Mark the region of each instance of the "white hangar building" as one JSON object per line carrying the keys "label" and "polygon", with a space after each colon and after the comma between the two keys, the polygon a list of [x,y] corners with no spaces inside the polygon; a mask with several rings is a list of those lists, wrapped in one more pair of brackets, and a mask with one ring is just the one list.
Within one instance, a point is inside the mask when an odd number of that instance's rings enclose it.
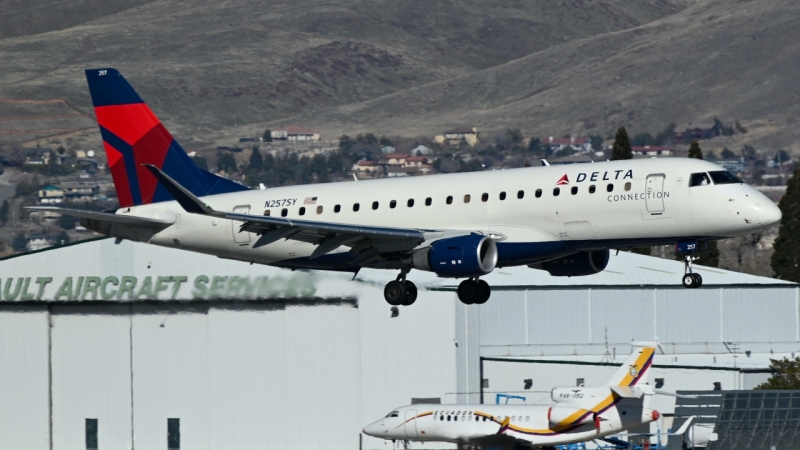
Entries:
{"label": "white hangar building", "polygon": [[[104,449],[388,449],[384,442],[360,434],[362,427],[398,406],[414,402],[548,402],[548,391],[556,385],[601,384],[629,352],[631,340],[658,340],[662,346],[653,368],[666,390],[709,389],[718,381],[724,389],[749,388],[765,379],[770,359],[800,353],[800,291],[795,284],[714,269],[699,268],[706,283],[701,289],[686,290],[679,284],[682,263],[624,253],[612,257],[606,271],[590,277],[558,278],[525,267],[500,269],[485,278],[496,289],[487,305],[463,306],[456,298],[454,281],[415,271],[410,276],[422,290],[416,303],[393,314],[382,298],[383,283],[395,273],[364,270],[352,281],[352,274],[291,271],[133,243],[102,239],[0,259],[0,449],[69,449],[93,447]],[[675,401],[659,400],[661,412],[670,413]]]}

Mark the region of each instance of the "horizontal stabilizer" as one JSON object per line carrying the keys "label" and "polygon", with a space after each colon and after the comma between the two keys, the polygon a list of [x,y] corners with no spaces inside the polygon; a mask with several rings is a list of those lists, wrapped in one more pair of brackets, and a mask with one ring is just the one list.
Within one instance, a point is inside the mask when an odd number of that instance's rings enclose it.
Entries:
{"label": "horizontal stabilizer", "polygon": [[616,393],[619,397],[626,398],[641,398],[645,393],[641,390],[637,388],[628,386],[622,386],[612,385],[610,387],[612,391]]}
{"label": "horizontal stabilizer", "polygon": [[138,227],[161,228],[165,228],[174,224],[174,221],[168,221],[157,219],[134,216],[130,216],[111,213],[64,208],[49,206],[32,206],[25,209],[36,211],[47,211],[80,218],[86,219],[103,221],[116,224]]}

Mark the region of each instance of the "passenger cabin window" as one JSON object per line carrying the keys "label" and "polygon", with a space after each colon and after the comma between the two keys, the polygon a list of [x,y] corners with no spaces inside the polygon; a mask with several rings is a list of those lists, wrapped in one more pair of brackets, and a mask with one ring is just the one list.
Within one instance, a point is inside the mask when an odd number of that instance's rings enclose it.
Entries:
{"label": "passenger cabin window", "polygon": [[321,206],[317,206],[316,210],[317,214],[322,214],[323,210],[323,206],[319,205]]}
{"label": "passenger cabin window", "polygon": [[573,186],[571,189],[571,193],[572,195],[576,195],[578,192],[578,188],[577,186]]}
{"label": "passenger cabin window", "polygon": [[379,202],[378,201],[374,201],[372,204],[372,208],[373,210],[377,210],[379,206]]}
{"label": "passenger cabin window", "polygon": [[299,215],[302,216],[305,214],[305,207],[300,207],[299,210]]}
{"label": "passenger cabin window", "polygon": [[264,216],[270,216],[270,210],[265,210],[264,212]]}
{"label": "passenger cabin window", "polygon": [[281,211],[281,217],[286,217],[288,214],[288,210],[287,208],[283,208]]}
{"label": "passenger cabin window", "polygon": [[446,204],[448,204],[448,205],[453,203],[453,196],[448,196],[446,199]]}
{"label": "passenger cabin window", "polygon": [[625,191],[630,191],[632,186],[631,183],[632,182],[626,182],[625,186],[624,187]]}
{"label": "passenger cabin window", "polygon": [[426,197],[425,204],[427,206],[431,206],[432,202],[432,198],[428,197],[427,199]]}
{"label": "passenger cabin window", "polygon": [[489,194],[487,193],[483,193],[482,196],[482,202],[487,202],[489,198]]}
{"label": "passenger cabin window", "polygon": [[468,194],[464,196],[464,203],[469,203],[471,199],[471,196]]}
{"label": "passenger cabin window", "polygon": [[596,192],[596,186],[594,185],[590,185],[589,188],[589,193],[592,194]]}
{"label": "passenger cabin window", "polygon": [[542,189],[537,189],[535,192],[535,196],[536,198],[540,198],[542,195]]}
{"label": "passenger cabin window", "polygon": [[341,209],[341,206],[338,204],[334,206],[334,211],[335,213],[339,213]]}
{"label": "passenger cabin window", "polygon": [[360,208],[360,204],[359,203],[355,203],[353,206],[353,211],[358,212]]}
{"label": "passenger cabin window", "polygon": [[715,171],[709,172],[714,184],[718,185],[723,184],[743,184],[744,182],[738,177],[732,173],[726,170],[721,171]]}
{"label": "passenger cabin window", "polygon": [[525,191],[522,190],[518,191],[517,195],[518,199],[520,199],[524,198],[524,192]]}
{"label": "passenger cabin window", "polygon": [[501,201],[506,199],[506,192],[502,192],[499,194],[499,198]]}
{"label": "passenger cabin window", "polygon": [[414,205],[414,199],[409,199],[407,202],[407,206],[409,207],[413,207]]}
{"label": "passenger cabin window", "polygon": [[391,200],[389,205],[391,209],[392,209],[396,208],[397,202],[395,200]]}
{"label": "passenger cabin window", "polygon": [[614,188],[613,184],[611,183],[610,182],[607,186],[607,192],[612,192]]}
{"label": "passenger cabin window", "polygon": [[556,187],[553,191],[553,196],[559,196],[560,194],[560,188]]}

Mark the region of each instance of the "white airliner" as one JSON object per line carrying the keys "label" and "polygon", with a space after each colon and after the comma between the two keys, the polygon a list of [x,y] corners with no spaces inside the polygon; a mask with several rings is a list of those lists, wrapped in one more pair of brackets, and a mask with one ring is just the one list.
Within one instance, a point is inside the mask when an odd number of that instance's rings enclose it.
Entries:
{"label": "white airliner", "polygon": [[[659,419],[659,412],[649,408],[650,397],[658,392],[649,384],[649,369],[652,365],[655,347],[642,343],[640,348],[635,346],[632,354],[606,385],[594,388],[572,387],[556,387],[551,392],[553,405],[413,405],[396,408],[384,417],[365,427],[363,431],[367,435],[383,439],[428,442],[448,442],[466,446],[493,447],[545,447],[601,439]],[[675,434],[682,434],[692,420],[688,420]]]}
{"label": "white airliner", "polygon": [[[398,270],[399,276],[385,286],[385,298],[392,305],[411,305],[417,297],[416,286],[405,278],[411,269],[431,271],[442,277],[463,278],[457,294],[464,304],[483,303],[490,297],[490,287],[480,277],[499,267],[521,265],[544,270],[555,276],[578,276],[598,273],[607,266],[610,249],[673,244],[688,255],[713,240],[751,233],[779,222],[782,213],[769,199],[723,168],[705,161],[680,158],[630,160],[404,178],[317,184],[252,190],[198,168],[119,72],[111,68],[85,71],[121,208],[114,213],[89,212],[55,207],[32,207],[80,217],[84,227],[110,236],[243,261],[295,269],[318,269],[357,273],[363,267]],[[691,270],[691,257],[687,256],[684,286],[699,287],[703,279]]]}

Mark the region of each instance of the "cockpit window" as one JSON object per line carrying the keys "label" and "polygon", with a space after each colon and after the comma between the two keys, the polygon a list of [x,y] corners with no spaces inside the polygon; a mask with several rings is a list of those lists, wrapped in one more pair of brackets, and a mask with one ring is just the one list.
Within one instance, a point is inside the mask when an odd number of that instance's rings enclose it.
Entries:
{"label": "cockpit window", "polygon": [[744,182],[741,179],[732,173],[726,170],[718,171],[709,172],[714,184],[740,184]]}
{"label": "cockpit window", "polygon": [[388,414],[387,414],[386,418],[396,417],[400,416],[399,415],[398,411],[393,411]]}
{"label": "cockpit window", "polygon": [[695,173],[691,175],[690,183],[690,187],[699,186],[703,186],[711,184],[708,174],[703,172],[701,173]]}

